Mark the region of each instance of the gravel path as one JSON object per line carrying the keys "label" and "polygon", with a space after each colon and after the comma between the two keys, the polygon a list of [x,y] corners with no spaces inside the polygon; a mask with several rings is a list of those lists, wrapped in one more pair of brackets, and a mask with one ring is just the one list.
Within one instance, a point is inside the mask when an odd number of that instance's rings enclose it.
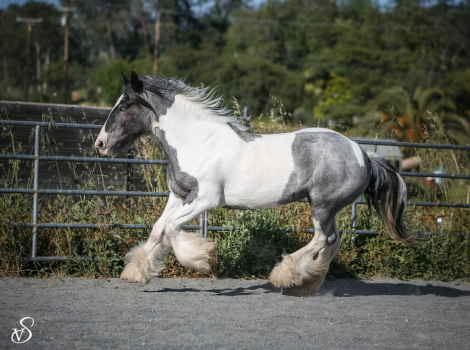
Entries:
{"label": "gravel path", "polygon": [[[340,279],[326,282],[320,294],[314,297],[302,298],[284,296],[266,280],[206,279],[154,279],[147,285],[126,284],[118,279],[87,279],[67,278],[45,279],[0,278],[0,349],[283,349],[470,349],[470,284],[463,282],[412,281],[406,282],[389,279],[359,280]],[[24,320],[22,324],[32,331],[32,338],[24,344],[14,344],[11,339],[14,328],[21,329],[20,319],[31,316],[35,322],[32,328],[30,319]],[[25,330],[21,339],[27,339],[29,332]]]}

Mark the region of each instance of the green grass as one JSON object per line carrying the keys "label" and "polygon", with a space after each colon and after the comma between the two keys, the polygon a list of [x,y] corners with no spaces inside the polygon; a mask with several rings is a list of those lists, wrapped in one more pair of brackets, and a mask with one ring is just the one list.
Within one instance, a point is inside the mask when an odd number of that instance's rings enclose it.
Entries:
{"label": "green grass", "polygon": [[[409,208],[408,221],[418,232],[438,232],[439,234],[424,236],[425,244],[417,248],[407,247],[388,238],[378,216],[369,214],[366,206],[358,206],[357,228],[377,231],[378,235],[371,236],[357,235],[355,247],[351,245],[351,207],[344,208],[337,216],[338,229],[343,232],[341,251],[332,263],[329,274],[331,278],[369,276],[450,280],[455,279],[470,280],[470,209]],[[11,223],[32,222],[32,196],[23,194],[1,194],[0,202],[0,275],[45,277],[58,276],[118,277],[123,268],[125,255],[131,247],[148,238],[149,230],[125,230],[114,227],[98,229],[38,229],[38,256],[82,256],[99,259],[95,261],[83,262],[78,261],[38,263],[23,261],[19,258],[31,255],[31,228],[14,227]],[[212,258],[213,276],[254,277],[266,278],[274,265],[285,254],[291,253],[309,242],[314,235],[303,231],[313,226],[308,203],[293,203],[276,209],[253,211],[241,211],[214,209],[209,214],[209,225],[236,227],[233,231],[208,233],[218,243]],[[123,224],[128,223],[152,225],[160,215],[166,203],[166,198],[145,197],[56,196],[48,195],[39,198],[39,222]],[[421,172],[432,172],[438,167],[446,167],[446,172],[468,174],[470,169],[468,155],[463,152],[417,149],[408,151],[422,158]],[[0,168],[0,187],[32,187],[32,175],[26,183],[21,183],[18,174],[25,169],[32,174],[32,162],[10,160],[7,168]],[[284,124],[285,115],[281,105],[269,115],[254,121],[254,131],[266,133],[289,131],[296,127]],[[468,181],[446,180],[442,186],[442,201],[469,203],[470,189]],[[166,191],[163,166],[141,165],[138,170],[142,177],[148,191]],[[80,189],[103,189],[102,181],[92,173],[99,172],[100,164],[88,164],[87,172],[78,174]],[[182,267],[176,261],[173,254],[169,254],[163,276],[201,276],[200,274]],[[159,159],[165,156],[152,139],[142,139],[137,157]],[[3,128],[1,137],[11,138],[11,145],[0,153],[24,153],[20,144],[15,141],[14,128]],[[429,137],[428,142],[446,143],[445,134],[437,127]],[[422,189],[415,200],[434,200],[436,195],[421,183]],[[57,149],[54,140],[42,139],[43,153],[54,154]],[[96,153],[91,146],[93,142],[91,135],[86,141],[91,147],[82,151],[84,156]],[[57,164],[50,162],[49,166],[54,168]],[[436,221],[442,217],[442,224]],[[75,164],[69,164],[72,170]]]}

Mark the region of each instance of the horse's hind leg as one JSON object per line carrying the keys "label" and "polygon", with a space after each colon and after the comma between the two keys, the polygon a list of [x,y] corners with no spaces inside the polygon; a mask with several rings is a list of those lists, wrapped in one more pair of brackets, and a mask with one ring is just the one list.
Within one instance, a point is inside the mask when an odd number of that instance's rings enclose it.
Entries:
{"label": "horse's hind leg", "polygon": [[319,290],[323,282],[329,267],[330,262],[338,252],[340,247],[340,238],[336,230],[335,217],[335,212],[316,211],[312,210],[314,217],[315,235],[311,242],[306,246],[295,252],[284,257],[282,262],[275,266],[270,276],[270,281],[276,286],[281,288],[283,294],[303,296],[307,296]]}
{"label": "horse's hind leg", "polygon": [[158,276],[165,267],[165,258],[171,247],[169,236],[165,234],[165,226],[169,215],[176,207],[182,203],[182,200],[171,194],[161,216],[153,227],[148,240],[135,247],[127,254],[126,258],[128,262],[120,277],[127,282],[148,283],[150,278]]}

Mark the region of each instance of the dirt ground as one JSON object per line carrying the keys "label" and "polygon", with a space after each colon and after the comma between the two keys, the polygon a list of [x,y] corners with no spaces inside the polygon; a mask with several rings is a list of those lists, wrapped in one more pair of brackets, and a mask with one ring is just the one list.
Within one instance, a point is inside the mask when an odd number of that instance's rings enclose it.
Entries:
{"label": "dirt ground", "polygon": [[[146,285],[127,284],[118,279],[88,279],[66,278],[46,279],[0,278],[0,349],[242,349],[468,349],[470,345],[470,284],[463,282],[412,281],[406,282],[389,279],[359,280],[340,279],[326,282],[320,294],[314,297],[302,298],[284,296],[266,280],[208,279],[155,279]],[[17,345],[11,340],[24,341],[29,337],[26,342]]]}

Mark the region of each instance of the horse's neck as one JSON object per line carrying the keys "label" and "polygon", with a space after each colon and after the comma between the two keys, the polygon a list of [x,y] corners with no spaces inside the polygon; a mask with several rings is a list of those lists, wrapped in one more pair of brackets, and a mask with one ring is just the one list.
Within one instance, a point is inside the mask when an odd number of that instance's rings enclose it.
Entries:
{"label": "horse's neck", "polygon": [[[166,139],[170,146],[178,148],[190,148],[196,145],[203,143],[209,136],[215,139],[227,126],[225,122],[219,119],[210,112],[197,104],[187,100],[184,97],[176,96],[174,105],[170,108],[162,119],[160,125]],[[159,136],[156,132],[157,138]]]}

